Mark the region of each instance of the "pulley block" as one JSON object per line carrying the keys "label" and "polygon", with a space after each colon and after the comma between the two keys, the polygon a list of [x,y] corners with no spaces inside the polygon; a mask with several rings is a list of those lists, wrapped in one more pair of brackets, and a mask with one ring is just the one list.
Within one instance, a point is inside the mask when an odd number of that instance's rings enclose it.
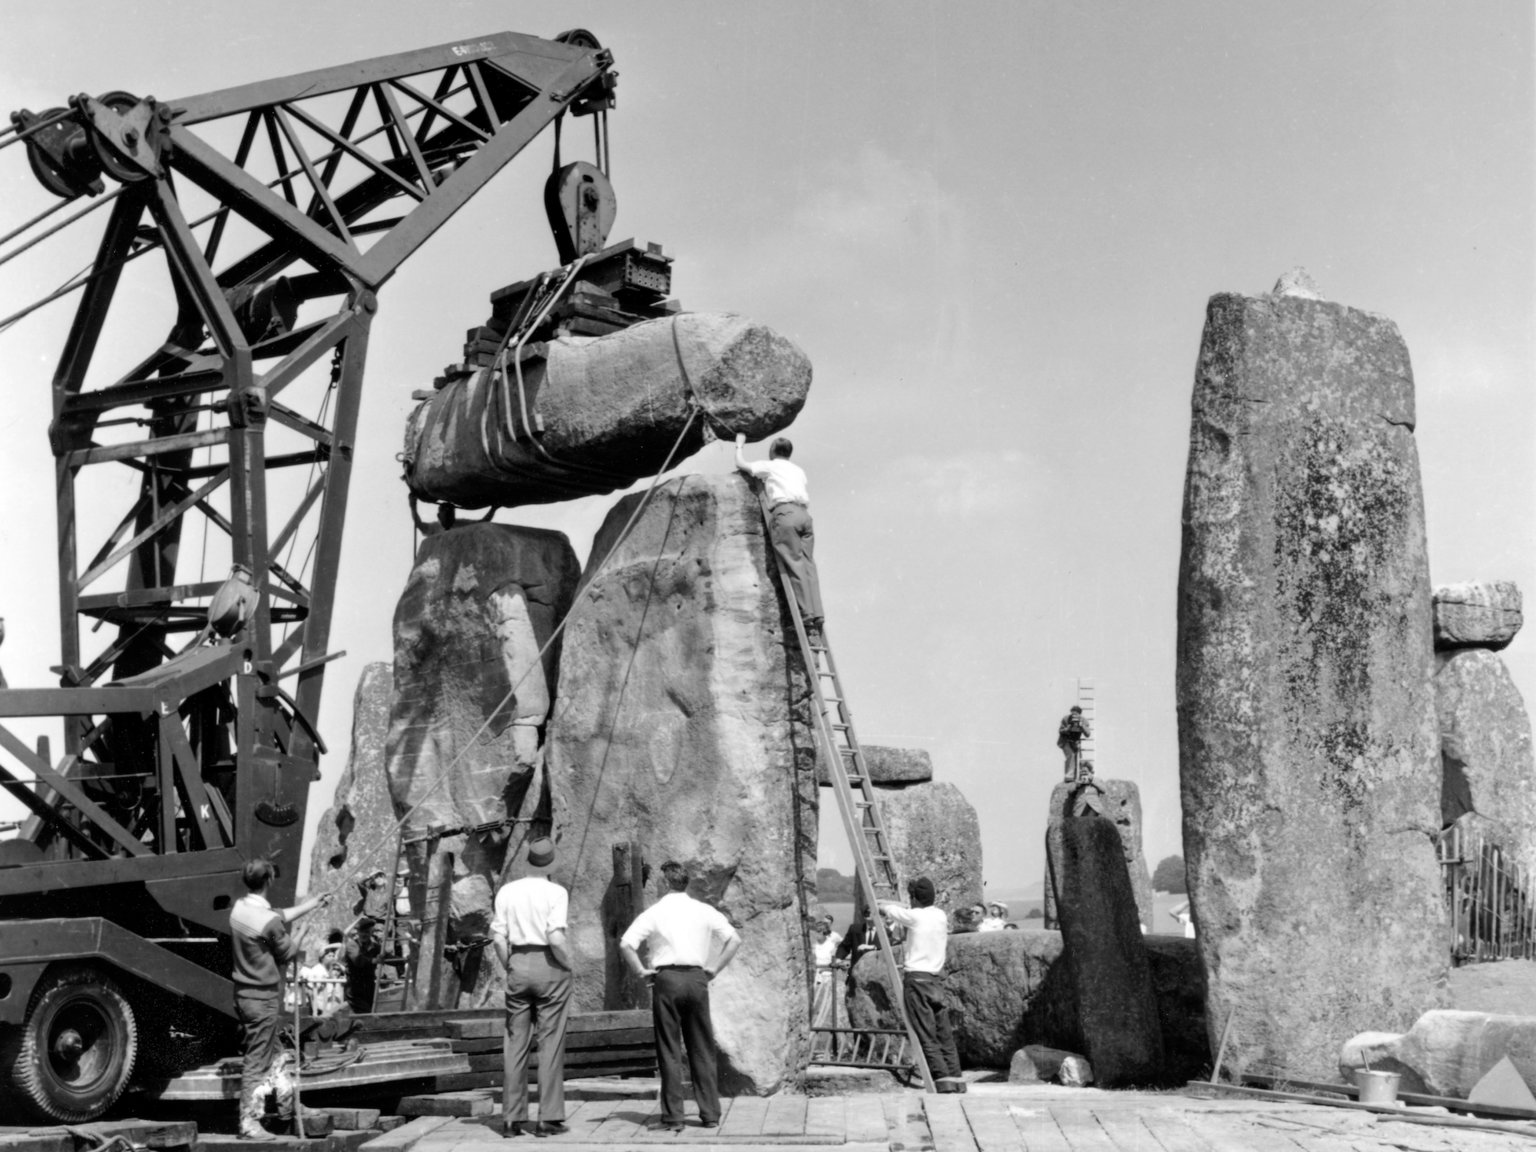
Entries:
{"label": "pulley block", "polygon": [[547,180],[544,194],[546,211],[561,263],[568,264],[580,256],[598,253],[603,250],[616,215],[616,197],[611,183],[601,170],[588,162],[574,162],[557,169]]}

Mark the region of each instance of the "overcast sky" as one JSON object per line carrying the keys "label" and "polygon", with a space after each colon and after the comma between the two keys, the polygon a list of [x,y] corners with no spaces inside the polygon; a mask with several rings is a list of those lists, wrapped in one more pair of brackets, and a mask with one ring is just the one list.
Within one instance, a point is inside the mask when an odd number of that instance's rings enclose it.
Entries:
{"label": "overcast sky", "polygon": [[[120,89],[164,99],[506,29],[545,35],[583,24],[614,52],[622,81],[610,125],[619,214],[613,236],[661,242],[676,259],[673,291],[690,309],[746,312],[797,340],[816,366],[809,402],[791,432],[810,478],[829,628],[863,742],[922,747],[979,809],[988,885],[996,892],[1039,880],[1047,796],[1061,768],[1054,730],[1081,676],[1098,682],[1101,773],[1140,782],[1149,865],[1180,848],[1173,662],[1175,590],[1191,387],[1206,301],[1216,291],[1266,292],[1286,269],[1306,266],[1327,297],[1395,319],[1413,355],[1433,580],[1533,579],[1533,47],[1530,3],[1208,3],[728,4],[167,2],[130,5],[56,2],[9,9],[0,60],[4,109],[60,105],[69,94]],[[329,676],[321,726],[333,748],[310,808],[318,816],[344,763],[353,686],[365,662],[391,658],[390,616],[410,565],[412,538],[396,458],[412,389],[425,387],[487,313],[487,293],[556,263],[539,196],[551,149],[546,137],[494,182],[385,287],[375,325],[332,647],[349,651]],[[0,453],[9,498],[0,519],[0,608],[10,630],[0,661],[12,685],[46,685],[58,656],[48,384],[71,314],[60,304],[0,335],[5,390]],[[100,225],[86,223],[0,270],[0,313],[52,288],[89,258]],[[14,148],[0,155],[0,231],[49,203]],[[613,497],[498,517],[566,530],[582,557]],[[1505,655],[1525,696],[1536,690],[1532,639],[1521,636]],[[123,308],[164,304],[164,285],[146,284]],[[716,445],[689,467],[725,470],[729,450]],[[126,328],[136,354],[164,333]]]}

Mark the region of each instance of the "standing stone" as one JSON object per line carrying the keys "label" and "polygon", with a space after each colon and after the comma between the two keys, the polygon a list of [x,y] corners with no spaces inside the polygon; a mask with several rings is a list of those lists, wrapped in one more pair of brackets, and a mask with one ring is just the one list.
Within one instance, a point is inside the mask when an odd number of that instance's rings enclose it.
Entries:
{"label": "standing stone", "polygon": [[1459,824],[1536,875],[1536,766],[1533,762],[1531,724],[1524,702],[1500,656],[1485,649],[1470,648],[1437,655],[1434,682],[1443,764],[1442,822]]}
{"label": "standing stone", "polygon": [[[530,832],[529,824],[505,824],[510,818],[540,816],[541,734],[558,665],[559,644],[538,656],[569,607],[580,572],[570,543],[558,532],[481,522],[425,538],[395,612],[395,695],[386,750],[389,785],[395,807],[413,838],[439,830],[414,850],[415,896],[430,889],[429,909],[441,909],[438,923],[424,926],[424,935],[447,945],[482,938],[489,932],[494,894],[509,859]],[[421,993],[436,1005],[470,1007],[495,1002],[501,978],[487,950],[470,953],[457,971],[431,957],[417,969],[443,973],[434,988]],[[442,905],[427,873],[447,878],[449,900]]]}
{"label": "standing stone", "polygon": [[562,671],[550,733],[550,764],[559,852],[571,884],[570,929],[575,958],[574,1009],[581,1011],[635,1007],[634,988],[623,979],[617,937],[627,925],[627,912],[619,915],[613,848],[637,840],[659,891],[659,866],[670,858],[686,864],[694,876],[692,894],[722,908],[744,939],[736,960],[711,985],[712,1014],[722,1059],[722,1091],[767,1094],[796,1079],[809,1059],[809,958],[804,923],[814,887],[816,835],[815,751],[804,671],[785,649],[785,608],[769,572],[761,508],[742,478],[735,475],[682,477],[658,486],[627,539],[620,534],[642,496],[620,499],[599,532],[565,636]]}
{"label": "standing stone", "polygon": [[1178,597],[1177,686],[1185,856],[1208,984],[1208,1025],[1214,1049],[1229,1019],[1228,1069],[1255,1066],[1319,1080],[1332,1069],[1341,1042],[1365,1028],[1404,1028],[1440,998],[1447,966],[1443,901],[1434,845],[1439,825],[1440,770],[1431,676],[1430,597],[1409,356],[1395,325],[1384,318],[1322,300],[1221,294],[1211,298],[1196,377]]}
{"label": "standing stone", "polygon": [[1135,899],[1124,863],[1122,841],[1112,822],[1100,817],[1086,816],[1066,820],[1061,831],[1061,870],[1056,874],[1065,958],[1076,998],[1084,1049],[1100,1083],[1107,1087],[1153,1082],[1160,1075],[1163,1056],[1162,1037],[1150,966],[1145,952]]}
{"label": "standing stone", "polygon": [[1481,647],[1496,650],[1506,647],[1523,624],[1522,598],[1518,585],[1510,580],[1435,586],[1433,593],[1433,623],[1435,649],[1439,651],[1468,647]]}
{"label": "standing stone", "polygon": [[[983,900],[983,860],[978,818],[974,809],[955,785],[943,782],[931,782],[875,791],[896,864],[899,884],[904,893],[906,882],[925,875],[935,884],[936,905],[951,911]],[[837,820],[836,809],[829,803],[825,818]]]}
{"label": "standing stone", "polygon": [[[1143,850],[1141,803],[1137,783],[1125,780],[1096,778],[1096,782],[1102,789],[1103,816],[1115,825],[1121,837],[1127,869],[1143,931],[1152,931],[1154,910],[1151,882]],[[1063,781],[1054,786],[1049,803],[1046,840],[1047,864],[1043,887],[1044,897],[1043,912],[1045,929],[1059,927],[1058,896],[1052,875],[1061,867],[1061,831],[1064,821],[1070,819],[1076,784]]]}
{"label": "standing stone", "polygon": [[318,949],[332,929],[345,929],[359,913],[356,880],[365,878],[374,867],[390,872],[395,869],[396,814],[390,798],[385,762],[385,748],[393,695],[392,668],[386,661],[366,665],[355,689],[350,750],[347,763],[337,783],[331,804],[318,823],[311,855],[308,892],[328,891],[347,881],[339,896],[299,921],[297,933],[301,948]]}

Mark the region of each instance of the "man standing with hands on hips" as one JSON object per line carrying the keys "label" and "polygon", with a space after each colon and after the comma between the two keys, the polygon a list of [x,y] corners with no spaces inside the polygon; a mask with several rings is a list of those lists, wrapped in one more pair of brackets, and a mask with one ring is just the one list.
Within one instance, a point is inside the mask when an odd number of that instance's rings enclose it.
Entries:
{"label": "man standing with hands on hips", "polygon": [[506,1033],[504,1043],[503,1136],[520,1136],[529,1131],[527,1069],[535,1023],[538,1029],[539,1124],[531,1133],[538,1136],[566,1133],[563,1077],[572,965],[566,936],[568,892],[547,878],[556,856],[553,841],[542,837],[531,841],[526,854],[530,875],[502,886],[496,897],[491,941],[506,971]]}
{"label": "man standing with hands on hips", "polygon": [[[682,864],[669,860],[660,868],[670,891],[638,916],[621,938],[620,949],[629,968],[653,987],[653,1009],[662,1093],[661,1127],[675,1134],[684,1128],[683,1073],[682,1063],[684,1043],[702,1127],[717,1127],[721,1114],[717,1076],[717,1053],[710,1014],[709,983],[733,958],[741,943],[739,934],[719,910],[686,894],[691,876]],[[637,948],[648,944],[649,967],[641,962]],[[712,961],[711,954],[716,941],[721,945],[719,956]]]}

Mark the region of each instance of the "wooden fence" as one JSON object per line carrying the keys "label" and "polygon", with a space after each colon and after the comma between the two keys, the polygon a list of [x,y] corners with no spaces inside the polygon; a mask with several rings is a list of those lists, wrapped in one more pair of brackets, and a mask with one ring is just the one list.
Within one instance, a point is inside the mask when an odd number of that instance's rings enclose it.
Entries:
{"label": "wooden fence", "polygon": [[1450,916],[1453,963],[1460,964],[1513,958],[1536,959],[1536,876],[1478,833],[1454,825],[1443,832],[1439,842],[1439,857]]}

